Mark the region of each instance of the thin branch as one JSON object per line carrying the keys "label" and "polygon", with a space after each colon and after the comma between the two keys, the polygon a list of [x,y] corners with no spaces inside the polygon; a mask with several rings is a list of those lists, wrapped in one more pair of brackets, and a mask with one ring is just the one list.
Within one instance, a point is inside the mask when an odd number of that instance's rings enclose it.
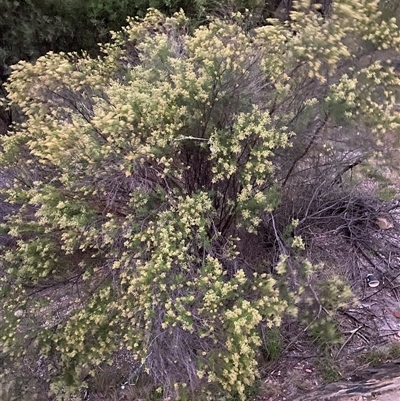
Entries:
{"label": "thin branch", "polygon": [[283,182],[282,187],[285,187],[294,169],[299,161],[308,153],[315,141],[317,137],[320,132],[325,126],[326,125],[328,116],[325,117],[325,118],[319,126],[315,131],[310,141],[305,149],[293,162],[287,173]]}

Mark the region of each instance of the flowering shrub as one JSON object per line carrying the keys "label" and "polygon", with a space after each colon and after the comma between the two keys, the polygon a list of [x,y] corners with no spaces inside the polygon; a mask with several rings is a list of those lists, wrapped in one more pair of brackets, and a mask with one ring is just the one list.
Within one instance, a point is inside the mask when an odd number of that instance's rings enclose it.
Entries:
{"label": "flowering shrub", "polygon": [[[264,215],[273,212],[279,203],[283,186],[296,182],[299,157],[292,156],[305,131],[315,135],[311,152],[324,152],[323,157],[335,159],[336,151],[322,134],[328,123],[344,118],[349,125],[354,121],[378,134],[386,128],[398,129],[398,115],[394,110],[398,80],[393,68],[377,61],[358,69],[344,68],[354,60],[356,38],[369,41],[376,46],[398,49],[400,39],[394,22],[383,24],[378,17],[374,3],[350,0],[337,3],[332,19],[326,20],[299,2],[290,26],[276,22],[247,32],[243,27],[241,14],[225,20],[216,19],[188,34],[186,18],[182,12],[169,19],[153,9],[143,20],[131,19],[121,32],[113,33],[113,42],[102,47],[103,57],[98,59],[50,53],[31,64],[24,62],[17,64],[7,86],[9,103],[19,106],[26,117],[2,143],[1,165],[5,174],[13,177],[4,191],[9,202],[19,207],[3,226],[16,243],[3,252],[1,347],[15,365],[32,353],[45,361],[51,393],[61,398],[78,393],[98,365],[113,361],[114,353],[125,348],[166,396],[177,397],[201,387],[205,394],[226,394],[245,399],[246,386],[251,386],[258,374],[256,358],[260,343],[259,326],[277,327],[286,312],[294,313],[301,287],[285,286],[287,267],[307,246],[295,235],[292,251],[283,251],[274,271],[249,264],[240,244],[247,236],[257,234]],[[314,153],[306,153],[301,166],[306,166]],[[379,95],[370,89],[380,86]]]}

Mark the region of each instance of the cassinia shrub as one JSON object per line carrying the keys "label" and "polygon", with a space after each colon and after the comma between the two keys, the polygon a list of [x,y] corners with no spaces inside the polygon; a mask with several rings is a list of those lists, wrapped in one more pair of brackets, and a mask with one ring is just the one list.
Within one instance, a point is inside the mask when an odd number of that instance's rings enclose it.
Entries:
{"label": "cassinia shrub", "polygon": [[[329,20],[310,10],[306,1],[299,2],[289,26],[273,21],[269,25],[246,32],[239,14],[223,20],[212,20],[189,35],[183,12],[169,19],[153,9],[144,20],[130,19],[127,27],[113,35],[113,43],[102,47],[103,57],[96,59],[68,54],[48,54],[33,64],[22,62],[16,65],[7,87],[10,103],[21,108],[27,118],[2,140],[1,170],[11,178],[5,191],[10,202],[18,206],[17,212],[9,216],[4,227],[15,240],[15,246],[4,250],[1,297],[1,348],[15,368],[36,356],[46,367],[52,393],[62,398],[75,393],[85,384],[82,380],[121,349],[129,350],[142,368],[167,395],[178,397],[200,387],[206,399],[208,393],[245,396],[245,389],[256,380],[260,324],[277,327],[286,312],[294,313],[304,275],[313,268],[300,260],[305,245],[298,236],[283,252],[272,276],[270,267],[249,265],[241,242],[256,233],[264,215],[272,212],[279,204],[282,186],[295,185],[301,176],[294,173],[309,167],[316,153],[333,165],[341,151],[325,132],[329,124],[354,124],[377,135],[387,129],[399,129],[399,115],[394,110],[399,80],[390,63],[374,60],[358,66],[353,59],[365,41],[378,48],[399,50],[400,38],[395,22],[382,23],[372,1],[338,1]],[[314,135],[311,153],[303,153],[304,142]],[[285,286],[285,276],[298,286]]]}

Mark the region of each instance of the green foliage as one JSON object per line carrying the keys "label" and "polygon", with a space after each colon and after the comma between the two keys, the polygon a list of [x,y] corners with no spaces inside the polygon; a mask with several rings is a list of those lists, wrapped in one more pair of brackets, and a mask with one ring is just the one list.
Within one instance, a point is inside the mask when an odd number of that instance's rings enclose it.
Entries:
{"label": "green foliage", "polygon": [[316,365],[319,373],[323,379],[327,383],[331,383],[336,382],[341,380],[342,378],[337,362],[330,355],[326,354],[318,359]]}
{"label": "green foliage", "polygon": [[359,362],[362,364],[367,364],[370,366],[375,367],[383,364],[389,361],[398,360],[400,357],[400,346],[397,342],[383,347],[376,347],[363,354],[359,358]]}
{"label": "green foliage", "polygon": [[[367,38],[379,46],[398,49],[400,38],[394,21],[382,26],[372,3],[354,0],[338,3],[336,17],[326,21],[299,2],[290,27],[276,22],[249,31],[243,27],[243,16],[213,20],[189,33],[187,17],[181,12],[169,18],[152,9],[143,20],[129,19],[127,28],[112,34],[113,42],[102,47],[102,58],[50,53],[31,64],[22,61],[15,66],[7,86],[10,104],[22,110],[26,120],[15,126],[12,135],[2,138],[1,166],[4,173],[16,177],[3,191],[10,203],[19,206],[6,222],[16,245],[3,254],[0,346],[15,364],[28,353],[44,360],[50,393],[59,398],[75,395],[87,385],[83,378],[93,376],[103,363],[113,363],[114,354],[124,348],[165,397],[179,398],[200,391],[204,399],[227,396],[244,399],[258,377],[257,358],[262,342],[259,328],[262,323],[271,352],[275,331],[286,313],[295,313],[302,287],[314,267],[302,257],[307,245],[297,236],[293,242],[294,251],[281,245],[280,261],[273,274],[258,274],[240,246],[250,235],[257,235],[262,220],[279,206],[284,186],[302,181],[297,162],[303,157],[301,169],[306,169],[316,153],[333,165],[340,150],[329,136],[320,135],[320,122],[336,124],[336,114],[327,112],[345,104],[347,122],[355,122],[376,135],[388,127],[398,129],[400,118],[392,106],[399,82],[397,75],[386,65],[376,62],[358,69],[340,67],[354,58],[353,40]],[[333,311],[350,300],[346,285],[335,278],[320,285],[313,302]],[[314,146],[304,150],[304,141],[315,133]],[[380,84],[380,99],[372,89]],[[325,340],[330,329],[319,336]]]}
{"label": "green foliage", "polygon": [[326,349],[334,345],[342,343],[343,339],[336,322],[331,316],[326,316],[324,315],[319,317],[309,325],[308,332],[312,337],[318,346],[322,349]]}
{"label": "green foliage", "polygon": [[283,343],[281,337],[280,332],[278,328],[274,328],[266,331],[262,330],[262,336],[261,336],[263,344],[262,353],[266,356],[268,360],[274,361],[278,359],[282,351],[283,347]]}
{"label": "green foliage", "polygon": [[397,190],[394,188],[386,187],[382,187],[384,188],[379,188],[377,192],[377,195],[381,200],[388,201],[394,200],[397,195]]}
{"label": "green foliage", "polygon": [[301,316],[308,328],[308,332],[313,338],[318,346],[325,349],[342,342],[342,337],[334,317],[337,310],[347,306],[354,301],[354,297],[348,284],[337,276],[333,276],[318,282],[314,290],[312,286],[312,296],[306,300],[307,308],[303,309]]}
{"label": "green foliage", "polygon": [[0,77],[4,80],[5,76],[8,75],[10,65],[17,62],[21,59],[27,59],[32,60],[52,49],[52,43],[59,37],[63,35],[68,35],[68,29],[58,15],[51,16],[44,13],[45,4],[43,4],[43,8],[37,7],[33,1],[29,0],[24,1],[0,0],[0,6],[2,13],[0,20]]}
{"label": "green foliage", "polygon": [[345,307],[349,305],[354,299],[353,294],[348,284],[342,279],[338,276],[334,275],[325,280],[318,282],[316,290],[317,291],[319,300],[324,308],[335,312],[337,309]]}
{"label": "green foliage", "polygon": [[87,1],[77,0],[60,1],[56,0],[0,0],[0,8],[2,12],[0,18],[0,78],[3,82],[10,72],[10,66],[20,60],[33,61],[49,51],[87,51],[92,55],[99,55],[98,43],[108,41],[110,37],[110,30],[119,30],[125,23],[128,16],[145,16],[148,8],[152,7],[170,15],[182,9],[192,18],[195,25],[199,23],[195,21],[204,21],[208,12],[244,10],[248,9],[252,10],[262,7],[262,2],[258,0],[241,0],[218,2],[211,0],[200,0],[196,1],[178,0],[91,0]]}

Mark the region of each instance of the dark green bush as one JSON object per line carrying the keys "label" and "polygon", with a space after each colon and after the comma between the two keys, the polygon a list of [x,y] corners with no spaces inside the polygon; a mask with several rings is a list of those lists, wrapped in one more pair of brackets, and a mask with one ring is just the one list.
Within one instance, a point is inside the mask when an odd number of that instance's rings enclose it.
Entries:
{"label": "dark green bush", "polygon": [[264,2],[259,0],[225,0],[221,2],[210,0],[189,1],[185,0],[87,0],[0,0],[0,79],[4,81],[10,71],[9,67],[20,60],[33,61],[49,51],[87,51],[92,55],[98,55],[98,43],[108,41],[112,30],[118,30],[124,25],[128,16],[144,16],[150,7],[158,9],[167,14],[172,14],[182,8],[189,17],[195,20],[205,20],[206,13],[216,12],[220,9],[224,12],[247,8],[251,10],[262,8]]}

